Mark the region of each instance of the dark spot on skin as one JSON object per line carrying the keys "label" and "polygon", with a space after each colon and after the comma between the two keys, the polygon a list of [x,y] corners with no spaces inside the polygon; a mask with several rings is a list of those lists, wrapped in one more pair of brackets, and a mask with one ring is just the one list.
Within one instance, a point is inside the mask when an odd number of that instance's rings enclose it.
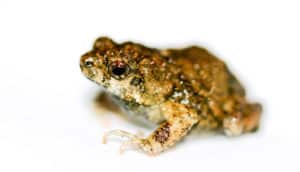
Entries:
{"label": "dark spot on skin", "polygon": [[142,81],[142,79],[138,77],[134,77],[131,81],[130,84],[136,86],[138,86]]}
{"label": "dark spot on skin", "polygon": [[154,135],[154,139],[158,142],[162,144],[166,142],[168,139],[170,135],[170,125],[167,121],[164,125],[163,123],[163,126],[156,131]]}

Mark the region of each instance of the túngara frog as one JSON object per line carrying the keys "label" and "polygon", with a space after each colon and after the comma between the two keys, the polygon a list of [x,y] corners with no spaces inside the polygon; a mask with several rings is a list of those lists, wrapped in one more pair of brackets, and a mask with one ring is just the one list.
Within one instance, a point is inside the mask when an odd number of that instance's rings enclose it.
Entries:
{"label": "t\u00fangara frog", "polygon": [[119,44],[107,37],[101,37],[96,40],[92,49],[83,55],[80,60],[80,66],[83,73],[87,78],[99,85],[117,101],[121,107],[131,114],[138,116],[142,116],[149,121],[158,125],[158,128],[147,137],[143,137],[121,130],[115,130],[107,132],[104,136],[104,141],[109,136],[116,136],[129,138],[121,146],[122,149],[129,145],[133,146],[149,154],[158,154],[168,149],[179,141],[188,134],[191,129],[196,128],[207,130],[219,131],[229,136],[235,136],[256,130],[259,124],[262,109],[260,104],[256,103],[249,103],[245,97],[245,90],[241,84],[229,70],[225,63],[216,57],[207,50],[197,46],[192,46],[181,49],[166,49],[162,50],[153,48],[149,48],[143,45],[131,42],[126,42]]}

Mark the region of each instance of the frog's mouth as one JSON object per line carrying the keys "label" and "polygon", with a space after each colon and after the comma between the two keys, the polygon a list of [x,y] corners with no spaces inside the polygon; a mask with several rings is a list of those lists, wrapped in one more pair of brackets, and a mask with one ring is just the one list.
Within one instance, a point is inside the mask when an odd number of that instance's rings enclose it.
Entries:
{"label": "frog's mouth", "polygon": [[97,77],[98,73],[95,69],[91,68],[87,68],[84,66],[80,64],[81,71],[85,77],[93,82],[96,82],[97,84]]}
{"label": "frog's mouth", "polygon": [[89,69],[91,68],[88,69],[84,66],[81,64],[80,63],[81,72],[89,79],[91,79],[95,77],[96,73],[94,69]]}

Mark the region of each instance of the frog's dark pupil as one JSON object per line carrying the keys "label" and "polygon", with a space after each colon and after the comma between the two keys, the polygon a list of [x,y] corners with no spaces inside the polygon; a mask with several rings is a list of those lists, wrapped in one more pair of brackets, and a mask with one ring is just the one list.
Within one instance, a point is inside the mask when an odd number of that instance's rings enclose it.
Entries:
{"label": "frog's dark pupil", "polygon": [[116,75],[121,75],[125,73],[126,69],[125,67],[113,67],[112,72]]}

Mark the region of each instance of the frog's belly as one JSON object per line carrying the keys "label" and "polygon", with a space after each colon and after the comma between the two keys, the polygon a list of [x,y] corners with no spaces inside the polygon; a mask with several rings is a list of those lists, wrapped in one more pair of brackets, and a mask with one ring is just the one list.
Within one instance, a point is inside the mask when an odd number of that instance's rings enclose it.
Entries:
{"label": "frog's belly", "polygon": [[151,127],[155,125],[160,123],[165,120],[164,116],[162,115],[161,110],[159,105],[147,106],[140,105],[136,103],[132,102],[127,102],[120,99],[116,97],[113,97],[113,101],[115,102],[121,107],[122,111],[128,114],[129,118],[136,122],[140,123],[143,125],[149,126]]}

